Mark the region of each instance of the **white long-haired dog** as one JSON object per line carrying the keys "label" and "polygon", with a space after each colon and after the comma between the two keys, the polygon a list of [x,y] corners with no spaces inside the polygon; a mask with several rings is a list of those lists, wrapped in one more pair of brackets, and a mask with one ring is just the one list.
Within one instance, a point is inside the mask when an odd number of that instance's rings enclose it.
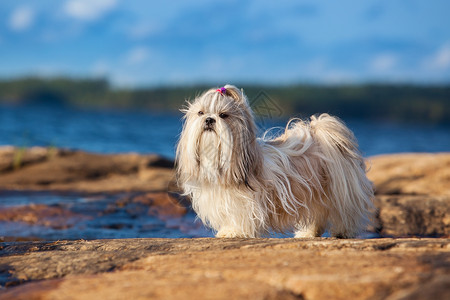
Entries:
{"label": "white long-haired dog", "polygon": [[340,120],[327,114],[311,117],[311,121],[291,120],[282,135],[272,139],[257,139],[254,117],[246,97],[242,91],[231,85],[218,89],[211,89],[195,99],[185,110],[185,122],[177,148],[177,169],[179,183],[185,194],[191,196],[193,208],[203,222],[217,232],[216,237],[256,237],[268,234],[272,231],[283,232],[295,229],[295,237],[312,237],[321,236],[330,224],[330,235],[347,238],[354,237],[363,231],[371,219],[373,188],[366,176],[366,168],[353,134]]}

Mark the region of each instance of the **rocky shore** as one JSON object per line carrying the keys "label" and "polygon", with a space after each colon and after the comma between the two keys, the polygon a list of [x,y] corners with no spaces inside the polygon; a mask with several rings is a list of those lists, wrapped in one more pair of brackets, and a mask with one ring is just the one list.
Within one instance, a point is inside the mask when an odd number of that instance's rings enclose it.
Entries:
{"label": "rocky shore", "polygon": [[[384,238],[344,240],[321,238],[308,240],[288,239],[150,239],[74,241],[8,242],[0,243],[0,299],[145,299],[149,298],[170,299],[248,299],[450,299],[450,153],[435,154],[405,154],[387,155],[368,158],[369,176],[376,188],[377,221],[375,226],[368,229]],[[187,203],[175,197],[177,189],[174,181],[173,162],[157,156],[132,154],[102,155],[70,150],[47,148],[20,149],[11,147],[0,147],[0,190],[76,192],[96,195],[128,192],[134,194],[117,201],[116,205],[139,204],[161,218],[185,214]],[[29,206],[0,208],[0,222],[33,222],[42,226],[53,226],[46,220],[57,220],[61,226],[69,226],[83,216],[53,207]]]}
{"label": "rocky shore", "polygon": [[103,155],[72,150],[51,148],[35,147],[24,149],[7,146],[0,148],[0,190],[35,190],[72,191],[90,193],[111,193],[135,191],[143,192],[154,191],[166,191],[171,187],[174,178],[173,161],[154,155],[140,155],[132,153],[127,154]]}
{"label": "rocky shore", "polygon": [[[3,273],[10,272],[16,277],[0,295],[0,299],[392,299],[446,299],[450,298],[449,239],[400,239],[340,240],[328,238],[318,238],[310,240],[286,239],[147,239],[43,242],[7,244],[2,245],[0,260],[3,266]],[[25,284],[19,284],[26,281],[32,281]]]}

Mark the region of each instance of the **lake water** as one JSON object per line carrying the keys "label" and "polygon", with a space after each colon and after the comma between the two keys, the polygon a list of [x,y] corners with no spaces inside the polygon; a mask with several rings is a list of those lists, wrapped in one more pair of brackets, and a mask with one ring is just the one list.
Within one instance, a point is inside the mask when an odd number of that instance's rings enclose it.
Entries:
{"label": "lake water", "polygon": [[[24,106],[9,106],[1,105],[0,110],[0,145],[13,145],[21,147],[40,146],[63,147],[101,153],[135,152],[140,153],[155,153],[174,159],[175,146],[181,127],[181,114],[134,111],[99,111],[75,109],[60,107]],[[63,229],[29,225],[17,222],[0,222],[0,236],[27,237],[39,239],[73,239],[155,237],[185,237],[212,236],[212,232],[195,222],[195,214],[191,211],[181,219],[163,220],[144,214],[135,216],[126,209],[115,211],[111,214],[100,214],[121,195],[112,195],[93,198],[85,195],[26,192],[0,192],[0,207],[27,205],[32,203],[61,207],[91,217],[79,221],[73,227]],[[367,156],[389,153],[408,152],[437,152],[450,151],[450,127],[414,124],[412,119],[410,124],[384,123],[360,120],[344,120],[353,131],[359,141],[362,152]],[[265,129],[275,126],[284,126],[287,120],[278,120],[265,118],[261,123]]]}
{"label": "lake water", "polygon": [[[141,153],[155,153],[174,159],[176,142],[181,129],[181,114],[131,111],[95,111],[70,109],[61,107],[21,106],[0,106],[0,145],[13,145],[21,147],[36,146],[47,146],[64,147],[102,153],[136,152]],[[365,156],[370,156],[387,153],[410,152],[437,152],[450,151],[450,127],[414,124],[412,119],[410,124],[403,124],[357,120],[344,120],[349,127],[353,130],[359,142],[361,149]],[[284,126],[287,120],[264,119],[260,127],[267,129],[274,126]]]}

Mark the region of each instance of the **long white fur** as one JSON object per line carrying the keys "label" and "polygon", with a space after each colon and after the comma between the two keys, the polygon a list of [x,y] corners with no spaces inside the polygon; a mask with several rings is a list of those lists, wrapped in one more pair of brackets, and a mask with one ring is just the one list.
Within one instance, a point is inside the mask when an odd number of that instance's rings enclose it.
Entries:
{"label": "long white fur", "polygon": [[[197,97],[193,103],[188,103],[183,129],[177,148],[177,167],[179,182],[185,194],[191,197],[193,208],[201,220],[217,232],[216,237],[258,237],[274,231],[283,232],[296,229],[296,237],[309,237],[320,236],[328,226],[332,235],[346,238],[355,237],[363,231],[371,220],[373,190],[371,182],[366,178],[366,168],[353,134],[340,120],[327,114],[312,116],[309,123],[296,119],[290,121],[279,137],[257,139],[254,118],[246,97],[243,92],[231,85],[226,85],[227,92],[222,94],[212,89]],[[213,131],[204,130],[205,120],[208,116],[216,120]],[[220,113],[224,113],[229,117],[221,118]]]}

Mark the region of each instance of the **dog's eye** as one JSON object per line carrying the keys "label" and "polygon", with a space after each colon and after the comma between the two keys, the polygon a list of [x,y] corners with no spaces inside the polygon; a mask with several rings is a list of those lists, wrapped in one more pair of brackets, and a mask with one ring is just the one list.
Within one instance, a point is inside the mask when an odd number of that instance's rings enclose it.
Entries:
{"label": "dog's eye", "polygon": [[229,115],[225,113],[220,113],[219,116],[220,118],[224,119],[228,117]]}
{"label": "dog's eye", "polygon": [[203,111],[199,111],[198,114],[199,115],[203,115],[204,114]]}

